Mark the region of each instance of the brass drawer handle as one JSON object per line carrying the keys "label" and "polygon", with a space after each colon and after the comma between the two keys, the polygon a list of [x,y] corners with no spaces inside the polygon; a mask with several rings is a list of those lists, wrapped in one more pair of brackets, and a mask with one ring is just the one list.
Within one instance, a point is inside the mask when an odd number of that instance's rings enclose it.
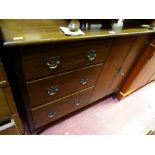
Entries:
{"label": "brass drawer handle", "polygon": [[52,70],[58,67],[58,64],[60,64],[59,57],[60,56],[56,57],[52,57],[48,58],[49,57],[45,58],[44,62],[46,65],[46,66],[50,67],[48,68]]}
{"label": "brass drawer handle", "polygon": [[58,86],[53,86],[50,88],[48,88],[48,94],[51,96],[56,94],[59,90]]}
{"label": "brass drawer handle", "polygon": [[48,117],[51,118],[55,117],[56,113],[55,111],[51,112],[48,112]]}
{"label": "brass drawer handle", "polygon": [[82,103],[79,102],[81,101],[77,99],[77,100],[74,101],[74,103],[77,107],[78,106]]}
{"label": "brass drawer handle", "polygon": [[88,78],[87,77],[83,77],[80,79],[80,83],[84,85],[85,84],[88,82]]}
{"label": "brass drawer handle", "polygon": [[123,77],[125,74],[122,68],[120,68],[120,73]]}
{"label": "brass drawer handle", "polygon": [[94,60],[96,56],[96,51],[94,50],[92,50],[88,52],[86,56],[90,62],[91,61]]}

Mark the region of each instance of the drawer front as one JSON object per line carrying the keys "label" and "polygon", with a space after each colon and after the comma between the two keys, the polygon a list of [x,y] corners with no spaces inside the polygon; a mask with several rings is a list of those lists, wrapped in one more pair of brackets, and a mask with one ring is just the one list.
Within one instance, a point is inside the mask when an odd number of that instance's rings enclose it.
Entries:
{"label": "drawer front", "polygon": [[22,49],[21,52],[21,56],[24,75],[26,80],[30,80],[55,74],[56,73],[67,71],[78,68],[92,65],[100,62],[104,62],[107,56],[108,52],[111,42],[110,40],[96,41],[92,41],[79,43],[75,43],[77,42],[71,43],[61,44],[43,47],[42,46],[36,47],[32,47],[28,49]]}
{"label": "drawer front", "polygon": [[19,133],[16,127],[15,123],[13,119],[11,119],[9,123],[7,122],[2,123],[4,124],[0,124],[0,135],[19,135]]}
{"label": "drawer front", "polygon": [[6,85],[7,84],[6,79],[6,78],[3,67],[1,60],[0,58],[0,87],[2,87]]}
{"label": "drawer front", "polygon": [[0,89],[0,122],[1,122],[7,119],[11,116],[11,113],[8,105],[5,97],[3,91],[1,87]]}
{"label": "drawer front", "polygon": [[95,85],[95,83],[100,72],[102,65],[103,64],[99,64],[89,67],[88,67],[74,71],[62,74],[57,75],[42,79],[29,82],[27,82],[27,88],[28,92],[29,100],[31,107],[32,108],[39,106],[52,101],[59,98],[81,90],[89,87]]}
{"label": "drawer front", "polygon": [[12,126],[2,131],[0,131],[0,135],[19,135],[19,134],[15,125],[13,126]]}
{"label": "drawer front", "polygon": [[35,128],[37,128],[47,124],[55,120],[72,112],[88,104],[89,100],[90,97],[92,93],[93,87],[86,89],[82,91],[71,95],[58,100],[50,103],[38,108],[33,109],[32,112],[34,123]]}

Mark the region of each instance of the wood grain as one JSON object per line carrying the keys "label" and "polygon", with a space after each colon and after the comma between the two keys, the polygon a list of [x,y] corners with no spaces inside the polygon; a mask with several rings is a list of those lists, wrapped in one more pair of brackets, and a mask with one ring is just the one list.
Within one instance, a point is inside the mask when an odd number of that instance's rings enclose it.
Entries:
{"label": "wood grain", "polygon": [[[57,76],[48,77],[46,78],[33,81],[27,83],[27,87],[29,99],[29,102],[32,108],[39,106],[52,101],[59,98],[81,90],[87,88],[91,86],[94,86],[99,75],[102,65],[103,64],[99,64],[93,66],[80,69],[76,71],[67,72],[63,74],[55,75]],[[48,93],[48,89],[49,89],[53,86],[57,86],[58,88],[58,92],[57,92],[53,95],[49,95]],[[88,82],[87,80],[86,84],[82,84],[80,81],[81,78],[86,78],[84,77],[88,78]]]}
{"label": "wood grain", "polygon": [[7,103],[4,92],[3,91],[1,87],[0,89],[0,122],[1,122],[10,118],[11,114],[11,112]]}
{"label": "wood grain", "polygon": [[[33,117],[35,126],[35,128],[37,128],[49,123],[55,120],[72,112],[75,111],[80,108],[88,104],[89,99],[91,95],[92,91],[93,88],[89,88],[84,90],[80,92],[78,92],[76,93],[53,102],[49,103],[48,104],[41,107],[36,108],[32,110]],[[54,112],[52,111],[56,112],[56,115],[52,118],[48,117],[48,112]],[[75,105],[75,101],[78,100],[80,101],[80,105]]]}
{"label": "wood grain", "polygon": [[146,41],[148,41],[148,43],[151,39],[152,41],[152,35],[146,34],[148,35],[141,35],[137,36],[137,37],[133,44],[129,50],[129,52],[127,56],[122,64],[120,68],[121,68],[123,73],[125,74],[123,76],[120,71],[119,73],[118,71],[118,73],[113,81],[113,82],[110,88],[109,89],[108,94],[109,94],[115,91],[116,90],[120,90],[124,82],[129,75],[132,69],[133,69],[137,62],[139,58],[143,53],[143,52],[146,48],[147,46]]}
{"label": "wood grain", "polygon": [[[124,94],[125,93],[130,90],[129,89],[129,88],[132,83],[141,70],[148,60],[148,59],[152,57],[153,53],[152,53],[154,48],[152,46],[148,46],[144,52],[139,59],[131,73],[126,80],[121,90]],[[145,76],[144,74],[143,76]]]}
{"label": "wood grain", "polygon": [[17,111],[15,101],[14,103],[14,99],[11,91],[10,86],[8,82],[4,68],[2,63],[0,59],[0,74],[1,80],[5,81],[5,85],[2,85],[1,89],[0,87],[0,110],[1,108],[0,113],[0,122],[2,121],[4,122],[8,120],[11,120],[12,118],[16,120],[17,124],[16,124],[10,128],[5,130],[6,131],[1,132],[1,134],[24,134],[23,127],[23,125]]}
{"label": "wood grain", "polygon": [[154,33],[154,30],[149,30],[145,28],[137,27],[127,28],[123,29],[120,33],[110,33],[108,32],[112,29],[111,28],[110,26],[109,29],[105,29],[97,31],[92,30],[84,31],[86,35],[80,36],[67,36],[62,33],[59,29],[60,26],[68,26],[69,22],[68,20],[33,20],[35,19],[29,20],[19,20],[15,19],[9,20],[10,19],[6,20],[2,19],[4,20],[0,20],[0,25],[3,36],[3,45],[6,47],[11,46],[15,46],[35,44],[49,43],[66,42],[83,40],[107,38],[111,37],[132,35],[150,33]]}
{"label": "wood grain", "polygon": [[[24,76],[26,80],[30,80],[39,78],[70,70],[82,67],[88,66],[105,61],[111,44],[111,40],[107,39],[108,40],[89,41],[64,44],[47,45],[41,46],[36,46],[24,48],[20,48],[21,58],[23,68]],[[58,66],[54,69],[51,69],[46,65],[45,60],[48,58],[52,58],[54,57],[58,57],[59,62]],[[87,57],[87,56],[92,50],[95,51],[96,55],[95,59],[90,61]]]}
{"label": "wood grain", "polygon": [[[86,31],[84,36],[66,36],[59,30],[59,26],[68,26],[68,20],[0,20],[0,24],[2,37],[5,61],[5,66],[12,82],[11,89],[14,90],[14,96],[16,99],[19,111],[23,117],[28,128],[32,133],[35,129],[43,126],[46,124],[75,110],[71,105],[68,105],[72,99],[72,93],[78,93],[80,97],[85,99],[83,103],[87,104],[86,99],[90,98],[92,91],[81,96],[79,92],[77,92],[96,84],[90,103],[106,96],[120,86],[126,77],[129,71],[132,67],[137,56],[143,48],[142,43],[145,39],[144,34],[149,34],[154,37],[154,31],[143,28],[125,28],[119,33],[110,34],[109,31],[104,29],[97,31],[90,30]],[[47,96],[47,91],[43,92],[45,90],[56,82],[61,85],[63,89],[61,91],[60,95],[54,97],[56,98]],[[44,63],[45,58],[57,57],[58,55],[60,62],[57,68],[50,70],[48,66]],[[75,81],[82,76],[82,73],[90,73],[92,80],[87,83],[87,86],[81,86]],[[74,75],[69,73],[83,68],[103,63],[102,72],[95,68],[94,71],[80,71]],[[60,116],[58,113],[58,118],[51,119],[47,119],[47,113],[49,109],[54,107],[57,109],[61,109]],[[87,52],[92,50],[96,50],[96,56],[94,60],[90,61],[86,58]],[[120,66],[125,70],[125,77],[119,77]],[[137,35],[141,35],[139,39],[137,39]],[[63,76],[66,74],[70,74],[70,76]],[[100,73],[99,79],[97,77]]]}
{"label": "wood grain", "polygon": [[126,37],[120,37],[116,38],[113,42],[109,53],[110,53],[103,67],[99,78],[94,89],[94,90],[93,94],[91,98],[91,102],[93,102],[97,100],[102,98],[108,94],[108,89],[109,89],[111,85],[113,80],[118,72],[120,67],[127,56],[131,47],[133,44],[136,38],[135,36],[130,36]]}
{"label": "wood grain", "polygon": [[129,87],[128,90],[134,90],[139,88],[145,85],[153,80],[153,76],[155,73],[155,67],[154,69],[155,63],[155,55],[152,55],[152,58],[151,56],[140,71],[139,73],[135,78],[132,83]]}

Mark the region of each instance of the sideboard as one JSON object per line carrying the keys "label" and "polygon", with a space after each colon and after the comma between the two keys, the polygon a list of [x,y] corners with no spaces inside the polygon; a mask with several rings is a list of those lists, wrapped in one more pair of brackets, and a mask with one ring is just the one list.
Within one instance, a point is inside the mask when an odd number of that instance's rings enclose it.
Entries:
{"label": "sideboard", "polygon": [[130,74],[136,63],[145,50],[147,46],[146,42],[151,42],[154,38],[155,35],[154,30],[149,30],[145,28],[132,28],[124,29],[120,32],[112,35],[108,30],[94,31],[85,31],[85,36],[66,36],[59,30],[59,26],[66,26],[68,21],[62,20],[0,20],[1,32],[1,40],[3,48],[2,51],[3,60],[10,83],[15,99],[18,110],[19,109],[21,117],[26,121],[25,129],[32,133],[48,124],[101,99],[109,95],[120,91],[125,81]]}

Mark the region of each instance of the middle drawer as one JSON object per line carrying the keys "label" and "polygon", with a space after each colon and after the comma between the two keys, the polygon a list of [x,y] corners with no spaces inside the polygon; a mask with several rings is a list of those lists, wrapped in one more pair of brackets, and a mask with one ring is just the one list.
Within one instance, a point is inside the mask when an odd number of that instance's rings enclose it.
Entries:
{"label": "middle drawer", "polygon": [[103,64],[97,64],[99,65],[94,65],[90,67],[86,67],[82,69],[61,74],[60,74],[46,78],[41,79],[32,81],[30,82],[26,82],[29,100],[29,101],[31,108],[35,108],[36,107],[52,101],[59,98],[81,90],[91,86],[95,85],[96,81],[101,69],[102,65]]}

